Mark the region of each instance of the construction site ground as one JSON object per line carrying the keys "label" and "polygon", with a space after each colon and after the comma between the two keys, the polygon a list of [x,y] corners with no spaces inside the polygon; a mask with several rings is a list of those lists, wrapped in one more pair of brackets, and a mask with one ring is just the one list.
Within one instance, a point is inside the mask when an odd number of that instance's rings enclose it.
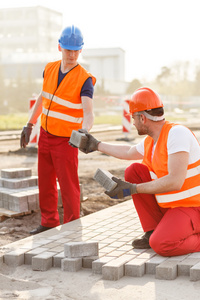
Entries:
{"label": "construction site ground", "polygon": [[[97,168],[108,170],[116,176],[123,178],[125,168],[130,165],[130,161],[123,161],[103,154],[99,152],[94,152],[87,155],[79,151],[79,180],[82,187],[84,201],[81,202],[81,217],[122,202],[122,200],[113,200],[104,194],[104,190],[93,178]],[[0,140],[0,170],[10,168],[31,168],[33,175],[37,175],[37,147],[29,147],[25,149],[20,149],[19,143],[19,139],[11,140],[5,138],[5,139]],[[3,222],[0,222],[0,246],[10,243],[29,236],[29,232],[40,224],[40,211],[13,218],[3,218]],[[125,135],[119,127],[112,128],[105,125],[104,127],[98,126],[98,130],[95,130],[94,134],[97,139],[108,142],[133,144],[139,141],[140,137],[137,137],[136,130],[127,136],[129,141],[124,141]],[[61,206],[59,209],[60,220],[62,225],[63,209]]]}
{"label": "construction site ground", "polygon": [[[1,263],[0,282],[0,299],[39,300],[39,299],[52,300],[123,300],[170,300],[189,299],[198,300],[200,293],[200,280],[191,281],[189,276],[179,276],[173,280],[166,280],[156,279],[155,275],[145,274],[141,277],[124,276],[116,281],[103,279],[101,274],[93,274],[91,269],[83,268],[77,272],[64,272],[59,268],[52,268],[44,272],[38,271],[33,271],[30,265],[21,265],[17,266],[7,265]],[[131,248],[131,241],[134,237],[134,233],[142,234],[142,230],[136,213],[133,207],[132,211],[132,200],[128,200],[127,205],[121,201],[112,200],[104,194],[103,188],[96,183],[93,178],[96,169],[100,168],[108,170],[116,176],[123,178],[124,174],[124,169],[133,162],[119,160],[103,154],[96,152],[86,155],[80,152],[79,155],[79,178],[82,185],[84,200],[81,204],[81,212],[84,222],[93,222],[95,225],[99,221],[105,224],[115,222],[119,224],[119,219],[126,215],[128,217],[125,222],[129,222],[125,230],[129,236],[130,241],[126,246]],[[29,231],[33,228],[37,227],[40,222],[40,211],[28,215],[15,218],[8,218],[0,223],[0,247],[3,252],[15,247],[25,246],[30,238]],[[0,141],[0,169],[23,167],[27,167],[32,169],[33,175],[37,175],[37,148],[28,148],[22,151],[19,147],[19,139],[14,140],[4,140]],[[94,136],[99,139],[106,142],[135,144],[141,139],[134,130],[130,133],[129,141],[124,141],[124,134],[115,128],[115,130],[103,130],[95,131]],[[47,238],[55,237],[55,231],[60,230],[56,228],[46,232]],[[195,130],[196,137],[200,140],[200,130]],[[62,224],[62,207],[59,211]],[[121,234],[120,229],[116,226],[116,230]],[[106,230],[106,225],[100,229]],[[40,239],[36,235],[33,239]],[[131,221],[134,225],[128,225]],[[64,226],[61,230],[65,230]]]}

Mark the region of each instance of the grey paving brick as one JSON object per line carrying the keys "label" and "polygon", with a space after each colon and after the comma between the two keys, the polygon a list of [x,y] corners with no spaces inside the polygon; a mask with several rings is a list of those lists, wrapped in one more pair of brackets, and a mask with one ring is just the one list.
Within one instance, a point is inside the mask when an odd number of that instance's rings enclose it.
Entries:
{"label": "grey paving brick", "polygon": [[48,249],[50,250],[48,251],[56,252],[57,253],[64,252],[63,249],[64,249],[64,245],[60,246],[62,245],[58,246]]}
{"label": "grey paving brick", "polygon": [[140,277],[142,277],[145,273],[145,264],[147,259],[143,258],[144,259],[137,258],[133,258],[135,259],[131,260],[125,264],[125,276]]}
{"label": "grey paving brick", "polygon": [[77,258],[75,257],[93,256],[98,256],[98,243],[96,242],[71,242],[64,244],[64,253],[66,257]]}
{"label": "grey paving brick", "polygon": [[4,179],[3,182],[3,187],[10,189],[17,189],[26,188],[34,186],[37,186],[37,177],[35,176],[30,176],[32,177],[28,177],[19,179],[18,178],[14,179]]}
{"label": "grey paving brick", "polygon": [[156,272],[156,267],[169,258],[165,257],[164,257],[157,254],[146,261],[146,274],[154,274],[155,276]]}
{"label": "grey paving brick", "polygon": [[16,212],[25,212],[29,211],[28,206],[28,199],[27,195],[23,192],[18,192],[20,193],[15,193],[11,194],[8,196],[9,202],[9,209]]}
{"label": "grey paving brick", "polygon": [[99,168],[98,168],[94,176],[95,181],[96,181],[101,185],[108,191],[110,191],[114,189],[117,185],[117,183],[116,182],[112,180],[113,175],[108,171],[107,170],[103,170]]}
{"label": "grey paving brick", "polygon": [[82,258],[65,258],[61,260],[61,270],[63,271],[76,272],[82,268]]}
{"label": "grey paving brick", "polygon": [[29,196],[29,194],[27,199],[28,205],[28,210],[31,211],[35,211],[39,210],[39,200],[37,196],[38,195]]}
{"label": "grey paving brick", "polygon": [[158,279],[172,280],[176,278],[178,274],[178,261],[174,260],[172,260],[168,259],[160,264],[160,265],[156,267],[156,276],[154,276]]}
{"label": "grey paving brick", "polygon": [[36,271],[46,271],[52,267],[53,263],[53,255],[54,257],[55,253],[49,252],[47,251],[32,257],[32,269]]}
{"label": "grey paving brick", "polygon": [[84,268],[88,268],[92,269],[92,262],[98,259],[100,257],[96,256],[86,256],[88,257],[83,257],[82,260],[82,267]]}
{"label": "grey paving brick", "polygon": [[18,250],[14,250],[5,254],[4,255],[4,261],[6,265],[16,267],[21,265],[24,264],[24,255],[26,251],[27,250],[21,249],[16,249]]}
{"label": "grey paving brick", "polygon": [[188,258],[200,258],[200,252],[194,252],[196,253],[192,253],[188,255]]}
{"label": "grey paving brick", "polygon": [[102,266],[109,262],[113,259],[115,259],[115,257],[112,257],[104,256],[98,259],[93,261],[92,264],[92,272],[95,274],[102,274]]}
{"label": "grey paving brick", "polygon": [[36,256],[37,255],[42,253],[43,252],[47,251],[49,249],[42,247],[40,247],[29,251],[25,253],[24,258],[24,264],[31,265],[32,263],[32,257]]}
{"label": "grey paving brick", "polygon": [[124,276],[125,268],[125,263],[127,263],[131,258],[131,256],[129,255],[124,255],[116,259],[114,259],[107,263],[102,266],[102,275],[103,279],[108,280],[114,280],[114,281],[118,280],[122,277]]}
{"label": "grey paving brick", "polygon": [[192,267],[200,262],[200,258],[191,258],[187,257],[184,261],[183,259],[179,264],[178,262],[178,276],[190,276],[190,270]]}
{"label": "grey paving brick", "polygon": [[4,255],[2,254],[0,254],[0,271],[3,266],[4,259]]}
{"label": "grey paving brick", "polygon": [[192,281],[196,281],[200,280],[200,263],[199,263],[195,265],[190,269],[190,280]]}
{"label": "grey paving brick", "polygon": [[1,172],[1,177],[4,178],[23,178],[29,176],[33,175],[32,174],[32,170],[28,168],[10,168],[8,169],[2,169]]}
{"label": "grey paving brick", "polygon": [[61,252],[57,254],[54,256],[53,257],[53,267],[61,268],[61,260],[65,258],[64,254],[64,250],[63,252]]}
{"label": "grey paving brick", "polygon": [[69,141],[71,143],[75,146],[79,148],[85,148],[87,143],[88,138],[87,137],[84,133],[81,133],[77,131],[73,130]]}

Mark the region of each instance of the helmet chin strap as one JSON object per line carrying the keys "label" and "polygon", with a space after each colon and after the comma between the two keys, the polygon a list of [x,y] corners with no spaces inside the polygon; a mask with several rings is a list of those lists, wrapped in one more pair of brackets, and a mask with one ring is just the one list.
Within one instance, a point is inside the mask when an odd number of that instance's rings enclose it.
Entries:
{"label": "helmet chin strap", "polygon": [[165,119],[164,114],[161,116],[153,116],[149,114],[145,111],[140,112],[146,116],[146,118],[147,118],[153,121],[160,121]]}

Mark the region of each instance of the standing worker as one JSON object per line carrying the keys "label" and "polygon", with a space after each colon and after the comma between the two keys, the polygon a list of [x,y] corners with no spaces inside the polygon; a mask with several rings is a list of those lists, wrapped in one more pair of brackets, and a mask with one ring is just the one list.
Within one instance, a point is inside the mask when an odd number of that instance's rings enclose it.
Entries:
{"label": "standing worker", "polygon": [[200,251],[200,146],[195,136],[189,129],[184,126],[165,121],[164,114],[163,104],[158,94],[149,88],[143,87],[135,91],[132,96],[129,107],[134,123],[139,135],[147,135],[139,144],[133,146],[125,145],[114,145],[98,141],[92,135],[88,134],[88,143],[82,151],[86,153],[97,150],[120,159],[131,160],[138,160],[142,159],[142,163],[134,163],[125,170],[125,181],[112,177],[117,184],[116,188],[110,192],[105,193],[112,198],[124,198],[125,196],[132,195],[133,201],[140,219],[141,224],[145,233],[142,237],[133,240],[132,244],[134,248],[151,248],[157,253],[163,256],[176,256]]}
{"label": "standing worker", "polygon": [[45,68],[43,77],[43,87],[42,91],[39,95],[27,124],[23,129],[21,135],[21,147],[25,148],[29,141],[32,128],[41,114],[41,127],[38,148],[38,172],[39,198],[41,214],[41,223],[38,228],[31,231],[30,234],[36,234],[60,225],[59,216],[57,206],[58,201],[57,178],[59,183],[64,211],[63,223],[67,223],[80,217],[80,191],[78,175],[78,149],[68,144],[72,130],[81,130],[86,133],[92,128],[94,119],[93,112],[93,93],[96,80],[94,76],[87,72],[77,61],[83,46],[83,37],[79,28],[72,25],[65,28],[62,32],[59,40],[58,49],[62,55],[62,59],[58,61],[48,63]]}

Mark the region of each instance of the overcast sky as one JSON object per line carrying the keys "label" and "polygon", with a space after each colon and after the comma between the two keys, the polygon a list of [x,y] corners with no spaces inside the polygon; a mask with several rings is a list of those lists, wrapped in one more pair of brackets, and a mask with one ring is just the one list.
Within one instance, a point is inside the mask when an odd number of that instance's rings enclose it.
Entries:
{"label": "overcast sky", "polygon": [[74,24],[82,30],[84,36],[85,48],[114,47],[119,47],[125,50],[125,59],[126,63],[125,68],[126,80],[139,79],[145,78],[150,80],[160,73],[161,67],[166,66],[170,67],[174,62],[181,61],[190,61],[196,64],[200,61],[200,0],[69,0],[37,0],[8,0],[0,2],[0,8],[9,7],[19,7],[40,5],[51,8],[63,13],[63,27]]}

